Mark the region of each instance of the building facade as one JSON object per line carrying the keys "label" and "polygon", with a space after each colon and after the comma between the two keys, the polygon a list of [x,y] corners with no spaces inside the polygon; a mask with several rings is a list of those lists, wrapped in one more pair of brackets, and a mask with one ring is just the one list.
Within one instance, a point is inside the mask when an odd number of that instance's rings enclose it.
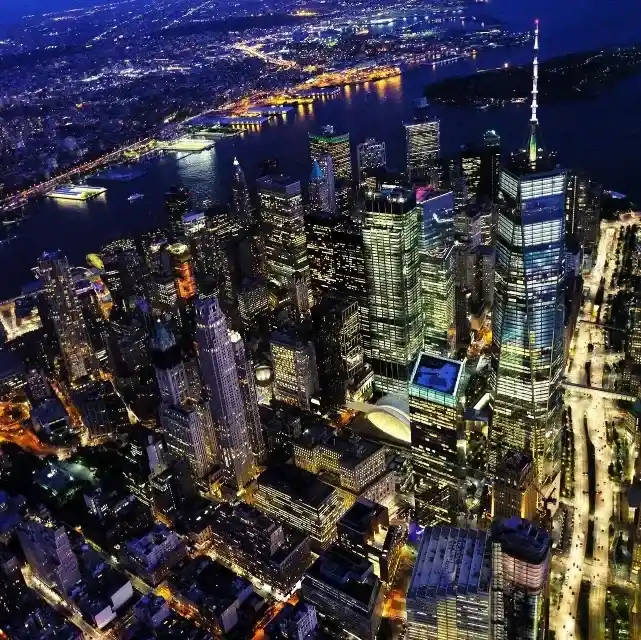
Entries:
{"label": "building facade", "polygon": [[490,590],[492,570],[492,553],[489,535],[484,531],[443,526],[425,528],[411,579],[407,596],[407,640],[488,640],[490,631]]}
{"label": "building facade", "polygon": [[[297,275],[307,287],[309,296],[310,282],[309,265],[307,251],[307,242],[300,182],[283,175],[261,177],[257,183],[265,246],[265,269],[267,279],[284,289],[290,289],[293,278]],[[309,300],[293,300],[294,304],[302,310],[308,310],[310,302]]]}
{"label": "building facade", "polygon": [[387,165],[386,147],[385,142],[381,142],[371,138],[357,145],[357,172],[359,183],[362,179],[362,172],[366,170],[376,170],[385,169]]}
{"label": "building facade", "polygon": [[196,339],[202,375],[214,424],[218,456],[221,466],[225,469],[227,481],[240,490],[253,478],[255,468],[248,423],[232,340],[227,328],[227,322],[216,298],[200,299],[196,304]]}
{"label": "building facade", "polygon": [[552,480],[560,471],[561,437],[562,383],[564,353],[565,214],[564,209],[566,182],[565,172],[557,169],[544,170],[543,161],[535,161],[534,166],[518,156],[511,169],[502,169],[500,181],[501,203],[498,216],[492,337],[493,342],[491,380],[493,391],[493,419],[490,431],[490,466],[493,470],[508,449],[531,451],[534,458],[538,482],[542,485]]}
{"label": "building facade", "polygon": [[326,155],[331,157],[335,180],[342,180],[351,183],[352,179],[352,168],[350,138],[349,133],[343,134],[335,134],[333,126],[325,126],[320,134],[309,134],[309,146],[310,156],[312,161],[317,160]]}
{"label": "building facade", "polygon": [[440,155],[440,120],[429,120],[428,121],[414,122],[405,124],[406,156],[406,171],[410,180],[427,178],[435,169]]}
{"label": "building facade", "polygon": [[454,199],[452,191],[426,198],[422,203],[420,246],[421,294],[423,318],[423,348],[432,352],[445,354],[450,350],[451,338],[450,333],[455,327],[455,310],[454,213]]}
{"label": "building facade", "polygon": [[66,256],[59,251],[43,253],[38,260],[38,267],[54,329],[56,334],[66,374],[72,383],[82,377],[90,374],[96,370],[97,365],[77,297],[68,262]]}
{"label": "building facade", "polygon": [[274,379],[274,396],[277,401],[296,406],[305,411],[312,411],[312,400],[318,390],[318,374],[315,349],[313,343],[296,335],[274,331],[270,337],[270,349],[273,363]]}
{"label": "building facade", "polygon": [[433,525],[443,523],[453,524],[462,510],[462,489],[466,471],[463,402],[465,386],[464,362],[450,360],[423,352],[417,359],[409,388],[412,462],[414,482],[415,516],[421,525]]}
{"label": "building facade", "polygon": [[406,395],[410,369],[422,344],[423,316],[420,301],[419,212],[414,193],[410,190],[398,187],[389,187],[372,194],[366,199],[363,228],[363,238],[367,295],[367,309],[368,359],[373,369],[375,387],[380,391]]}
{"label": "building facade", "polygon": [[551,539],[549,534],[546,530],[518,517],[513,517],[507,520],[495,522],[491,529],[492,546],[491,619],[490,640],[543,640],[548,637],[549,615],[549,582]]}

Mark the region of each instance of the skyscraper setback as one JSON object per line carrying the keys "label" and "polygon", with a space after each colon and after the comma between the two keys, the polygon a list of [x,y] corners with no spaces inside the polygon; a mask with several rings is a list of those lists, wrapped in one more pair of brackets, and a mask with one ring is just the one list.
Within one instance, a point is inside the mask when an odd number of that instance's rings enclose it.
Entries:
{"label": "skyscraper setback", "polygon": [[228,481],[238,489],[242,488],[252,479],[254,472],[254,462],[246,412],[231,338],[228,332],[226,319],[216,298],[199,299],[196,304],[196,338],[202,375],[214,423],[214,429],[220,463],[226,472]]}
{"label": "skyscraper setback", "polygon": [[66,256],[59,251],[43,253],[38,262],[38,266],[54,328],[57,336],[67,376],[72,383],[76,380],[93,372],[97,365],[93,351],[91,347]]}

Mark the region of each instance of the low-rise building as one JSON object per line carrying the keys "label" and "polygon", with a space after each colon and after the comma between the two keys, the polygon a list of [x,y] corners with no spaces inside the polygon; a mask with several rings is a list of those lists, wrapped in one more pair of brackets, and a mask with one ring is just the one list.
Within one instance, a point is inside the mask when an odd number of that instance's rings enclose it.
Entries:
{"label": "low-rise building", "polygon": [[134,596],[132,584],[127,577],[104,563],[100,563],[92,572],[83,572],[83,578],[69,591],[69,598],[76,606],[88,622],[99,629],[103,629],[117,617],[119,611]]}
{"label": "low-rise building", "polygon": [[361,498],[345,513],[338,523],[338,544],[342,547],[351,551],[373,564],[375,573],[382,581],[388,585],[392,583],[400,560],[403,547],[407,538],[407,528],[404,524],[390,525],[388,511],[386,507],[372,501]]}
{"label": "low-rise building", "polygon": [[354,553],[333,544],[311,566],[302,582],[302,595],[305,600],[314,604],[318,611],[331,621],[340,629],[362,640],[375,640],[381,620],[381,608],[383,592],[382,583],[376,575],[372,564]]}
{"label": "low-rise building", "polygon": [[304,602],[299,602],[294,606],[288,603],[270,623],[266,629],[266,633],[268,640],[303,640],[311,638],[318,624],[317,619],[316,610],[313,604]]}
{"label": "low-rise building", "polygon": [[126,545],[122,559],[136,573],[144,580],[156,585],[160,583],[174,566],[186,555],[186,546],[178,534],[162,524],[156,524],[149,533],[141,537],[129,541]]}
{"label": "low-rise building", "polygon": [[327,548],[337,537],[336,524],[344,511],[343,501],[335,488],[321,481],[312,473],[291,465],[285,465],[281,467],[270,467],[258,477],[258,487],[255,497],[256,505],[262,512],[295,528],[309,535],[312,539],[312,547],[319,550]]}
{"label": "low-rise building", "polygon": [[284,595],[289,594],[303,577],[305,571],[311,562],[310,539],[306,534],[274,520],[257,509],[243,503],[233,506],[225,503],[218,506],[211,520],[211,546],[220,560],[228,566],[236,565],[265,584]]}
{"label": "low-rise building", "polygon": [[347,509],[361,496],[383,504],[395,496],[395,475],[386,468],[386,446],[369,441],[348,430],[336,432],[323,423],[319,423],[308,428],[294,443],[293,449],[295,465],[317,475],[321,475],[322,479],[340,490]]}
{"label": "low-rise building", "polygon": [[211,625],[216,633],[228,633],[239,623],[239,608],[253,593],[251,583],[207,556],[198,556],[192,559],[187,559],[173,571],[168,585],[175,599],[192,614],[195,619],[201,619],[207,625]]}

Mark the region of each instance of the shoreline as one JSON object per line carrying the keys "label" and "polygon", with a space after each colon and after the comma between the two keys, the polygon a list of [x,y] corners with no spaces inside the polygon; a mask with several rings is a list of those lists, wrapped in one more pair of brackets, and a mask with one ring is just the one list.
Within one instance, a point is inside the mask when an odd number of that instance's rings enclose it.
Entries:
{"label": "shoreline", "polygon": [[[551,105],[597,98],[627,79],[641,74],[641,44],[631,46],[588,51],[553,57],[539,64],[539,105]],[[532,63],[491,69],[459,77],[447,78],[426,86],[424,90],[425,97],[433,103],[449,107],[473,107],[485,109],[529,102],[531,94]]]}

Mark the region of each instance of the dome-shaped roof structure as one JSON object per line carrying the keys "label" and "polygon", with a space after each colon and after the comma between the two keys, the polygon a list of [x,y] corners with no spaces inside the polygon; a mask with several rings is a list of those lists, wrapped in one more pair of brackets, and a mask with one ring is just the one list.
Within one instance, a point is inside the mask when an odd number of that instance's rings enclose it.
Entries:
{"label": "dome-shaped roof structure", "polygon": [[266,387],[270,385],[273,379],[273,373],[271,367],[265,364],[256,366],[254,373],[257,385],[262,387]]}
{"label": "dome-shaped roof structure", "polygon": [[367,416],[370,423],[385,436],[404,444],[411,444],[411,433],[410,424],[409,405],[408,401],[397,396],[389,395],[381,398]]}

